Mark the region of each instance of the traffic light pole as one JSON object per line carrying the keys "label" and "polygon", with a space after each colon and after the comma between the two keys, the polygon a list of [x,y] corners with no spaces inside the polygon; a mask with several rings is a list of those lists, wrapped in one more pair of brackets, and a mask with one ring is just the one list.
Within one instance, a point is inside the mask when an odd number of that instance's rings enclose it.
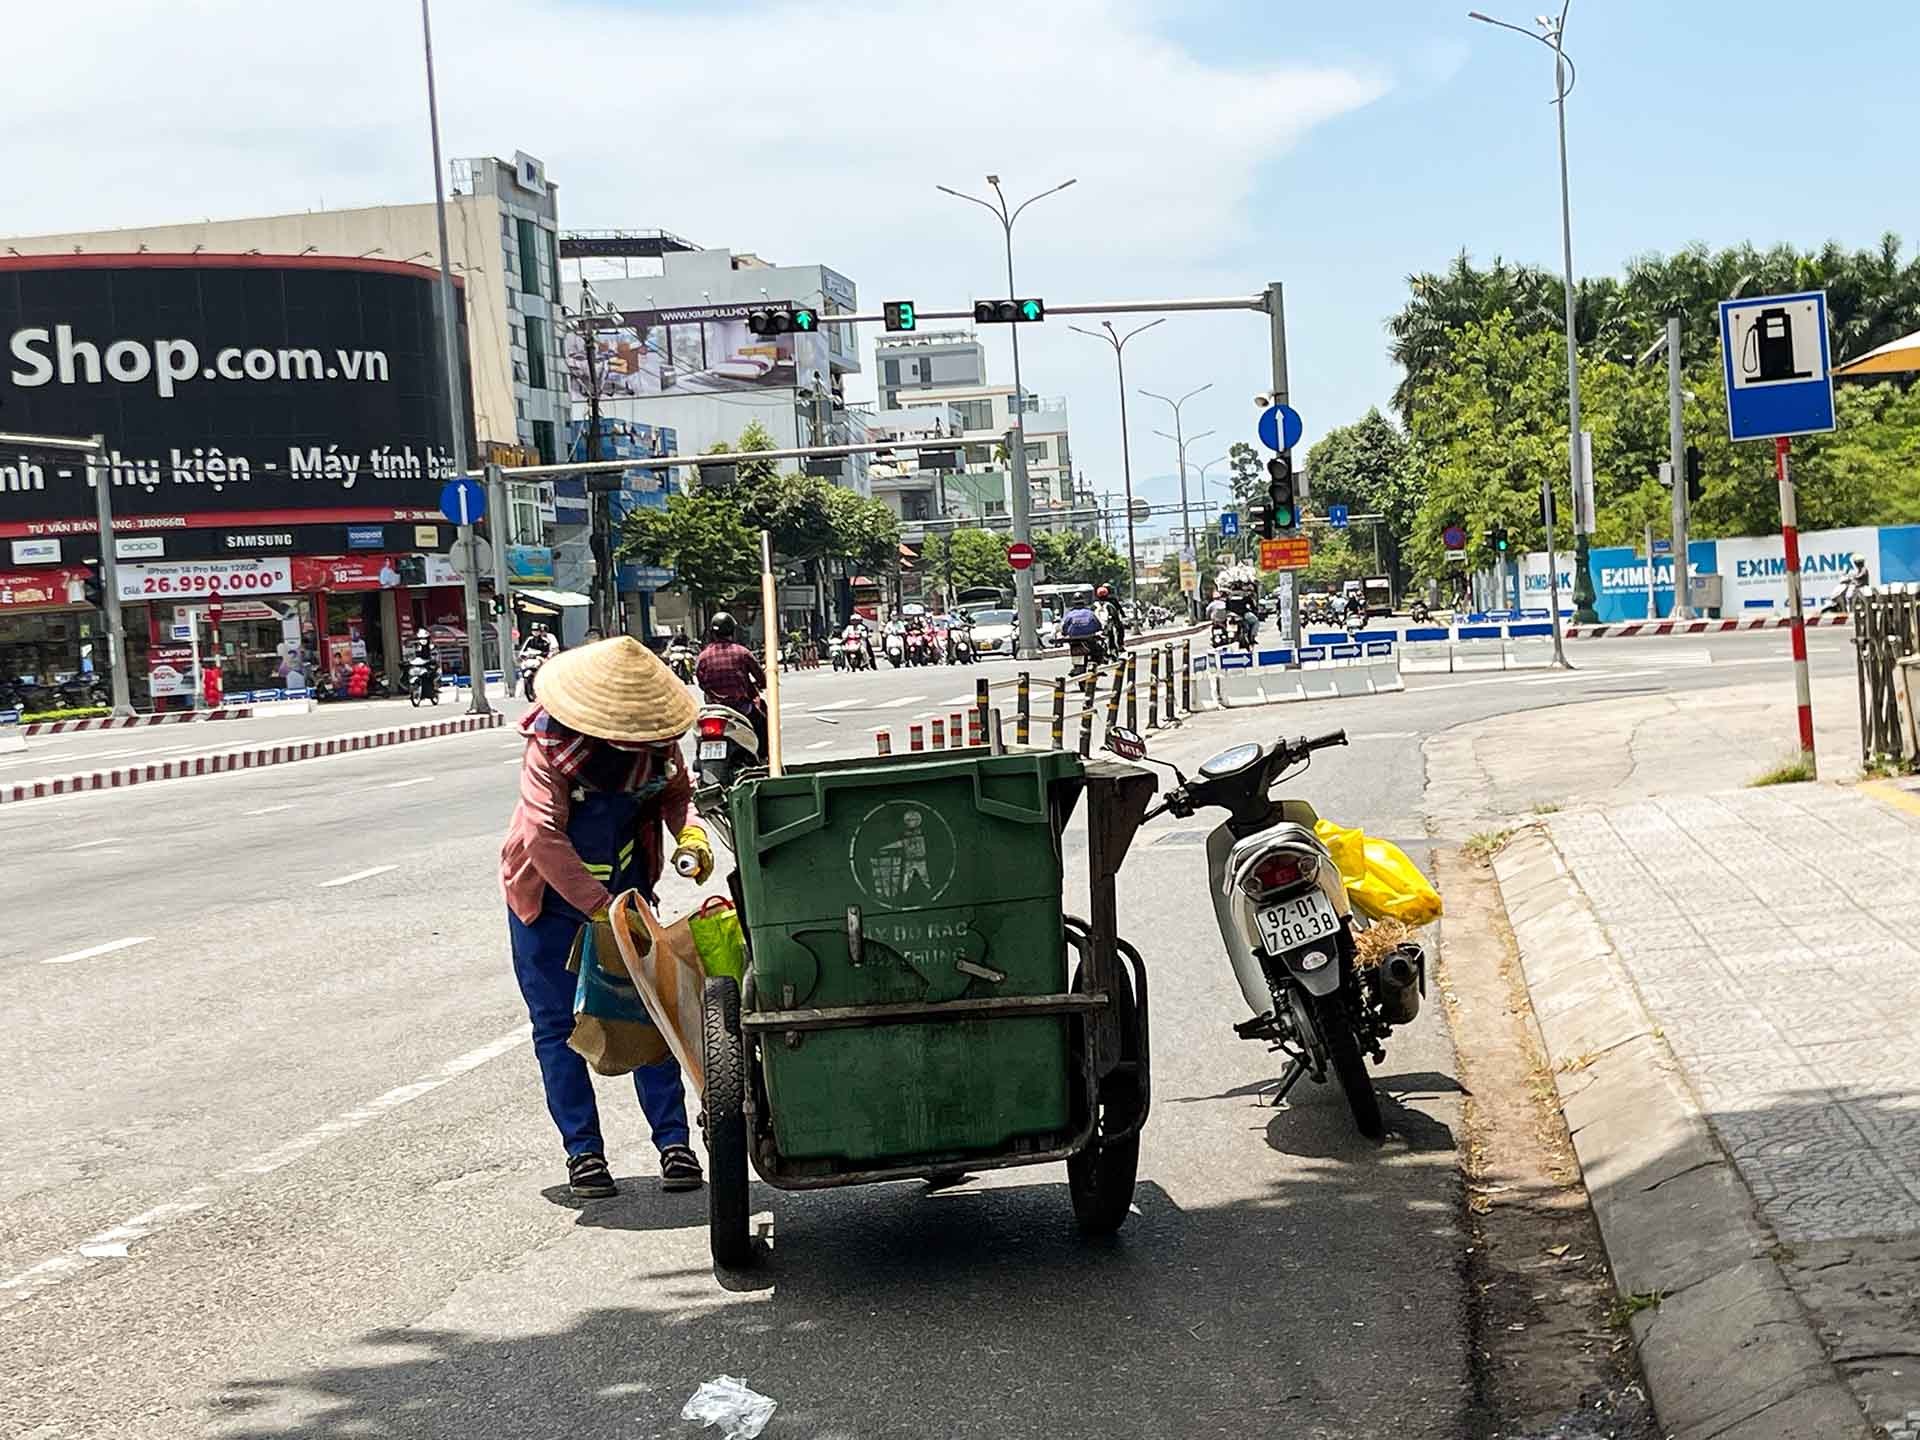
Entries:
{"label": "traffic light pole", "polygon": [[[1672,512],[1675,587],[1672,617],[1683,620],[1691,618],[1689,543],[1690,478],[1686,472],[1686,459],[1681,350],[1681,318],[1675,314],[1667,319],[1667,328],[1670,471],[1673,483]],[[1651,553],[1648,561],[1650,574],[1653,564]]]}
{"label": "traffic light pole", "polygon": [[505,695],[510,697],[515,693],[517,674],[512,636],[513,620],[508,579],[507,548],[510,522],[508,489],[500,465],[491,463],[486,468],[486,500],[492,544],[491,559],[498,613],[495,618],[497,641]]}
{"label": "traffic light pole", "polygon": [[[1263,307],[1269,314],[1272,375],[1271,398],[1275,405],[1290,405],[1287,348],[1285,330],[1283,284],[1273,281],[1266,289]],[[1288,631],[1289,668],[1300,668],[1301,630],[1300,597],[1298,579],[1296,574],[1289,584]],[[1284,453],[1290,469],[1292,459],[1290,451]]]}

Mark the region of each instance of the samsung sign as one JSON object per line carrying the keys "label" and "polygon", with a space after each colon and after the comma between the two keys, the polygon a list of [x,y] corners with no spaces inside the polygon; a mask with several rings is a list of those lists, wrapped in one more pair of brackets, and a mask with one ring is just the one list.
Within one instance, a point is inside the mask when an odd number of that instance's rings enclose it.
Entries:
{"label": "samsung sign", "polygon": [[[442,482],[452,473],[451,416],[434,271],[371,259],[203,255],[0,256],[0,427],[17,434],[104,435],[116,517],[123,531],[271,527],[326,520],[376,522],[431,518]],[[95,506],[84,462],[79,456],[0,446],[0,535],[49,536],[90,528]]]}

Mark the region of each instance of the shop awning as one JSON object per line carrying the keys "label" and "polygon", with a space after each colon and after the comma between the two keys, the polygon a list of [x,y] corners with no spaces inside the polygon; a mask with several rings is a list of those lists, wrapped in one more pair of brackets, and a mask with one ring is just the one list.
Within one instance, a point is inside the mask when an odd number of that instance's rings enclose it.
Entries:
{"label": "shop awning", "polygon": [[590,606],[591,601],[588,596],[574,592],[529,588],[517,588],[512,592],[514,603],[527,609],[556,614],[567,608]]}
{"label": "shop awning", "polygon": [[1877,348],[1846,364],[1833,368],[1834,376],[1852,376],[1913,373],[1920,370],[1920,332],[1915,332]]}

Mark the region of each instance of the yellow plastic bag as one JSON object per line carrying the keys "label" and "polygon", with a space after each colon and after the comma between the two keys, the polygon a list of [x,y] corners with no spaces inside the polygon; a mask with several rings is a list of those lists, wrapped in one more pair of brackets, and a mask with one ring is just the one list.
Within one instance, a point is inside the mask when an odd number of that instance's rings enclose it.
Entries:
{"label": "yellow plastic bag", "polygon": [[1321,819],[1316,822],[1316,835],[1328,848],[1341,873],[1352,906],[1373,919],[1395,919],[1410,927],[1425,926],[1441,916],[1443,907],[1439,894],[1405,852],[1387,840],[1365,835],[1363,831]]}

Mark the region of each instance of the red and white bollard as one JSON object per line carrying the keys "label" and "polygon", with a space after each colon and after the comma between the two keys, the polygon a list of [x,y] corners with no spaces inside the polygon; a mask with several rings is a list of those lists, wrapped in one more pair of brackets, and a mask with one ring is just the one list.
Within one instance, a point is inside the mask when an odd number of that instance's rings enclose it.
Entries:
{"label": "red and white bollard", "polygon": [[875,730],[874,735],[877,756],[886,757],[892,754],[891,738],[889,730]]}
{"label": "red and white bollard", "polygon": [[931,743],[933,749],[938,750],[946,747],[946,730],[945,723],[940,719],[936,718],[931,721]]}
{"label": "red and white bollard", "polygon": [[963,732],[963,721],[961,713],[955,712],[951,714],[949,724],[953,747],[960,748],[962,743],[961,739]]}
{"label": "red and white bollard", "polygon": [[909,751],[915,753],[925,751],[923,726],[917,724],[909,725]]}
{"label": "red and white bollard", "polygon": [[981,717],[979,711],[968,711],[967,720],[967,734],[969,746],[977,747],[985,743],[981,728]]}

